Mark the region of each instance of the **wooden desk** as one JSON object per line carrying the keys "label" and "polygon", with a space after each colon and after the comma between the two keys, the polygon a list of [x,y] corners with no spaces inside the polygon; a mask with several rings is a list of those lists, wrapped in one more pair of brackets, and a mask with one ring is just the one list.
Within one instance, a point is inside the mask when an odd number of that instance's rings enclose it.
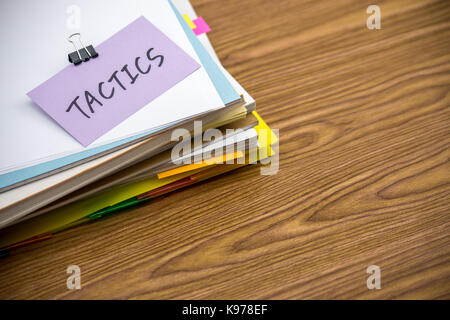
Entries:
{"label": "wooden desk", "polygon": [[[258,167],[243,168],[224,176],[172,194],[129,212],[63,232],[50,240],[17,250],[13,255],[0,261],[0,298],[22,298],[219,299],[382,298],[450,298],[450,203],[449,199],[450,85],[450,5],[448,1],[381,1],[341,0],[337,1],[263,0],[193,0],[194,6],[212,27],[210,38],[225,66],[257,100],[258,110],[270,126],[280,130],[280,171],[274,176],[261,176]],[[73,264],[81,266],[82,290],[70,291],[66,288],[66,267]],[[381,30],[366,29],[366,6],[379,3],[381,10]],[[381,290],[368,290],[366,267],[375,264],[381,267]]]}

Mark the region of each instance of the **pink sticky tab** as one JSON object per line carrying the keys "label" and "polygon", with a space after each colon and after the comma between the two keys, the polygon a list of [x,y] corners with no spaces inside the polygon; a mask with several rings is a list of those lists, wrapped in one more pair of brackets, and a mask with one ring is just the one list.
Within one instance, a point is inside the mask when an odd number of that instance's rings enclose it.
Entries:
{"label": "pink sticky tab", "polygon": [[200,67],[198,63],[144,17],[140,17],[99,45],[95,48],[99,56],[77,66],[69,65],[61,71],[28,93],[29,97],[62,127],[84,146],[88,145],[184,79]]}
{"label": "pink sticky tab", "polygon": [[193,29],[194,33],[198,36],[200,35],[208,32],[212,30],[211,29],[201,16],[194,20],[193,21],[197,28]]}

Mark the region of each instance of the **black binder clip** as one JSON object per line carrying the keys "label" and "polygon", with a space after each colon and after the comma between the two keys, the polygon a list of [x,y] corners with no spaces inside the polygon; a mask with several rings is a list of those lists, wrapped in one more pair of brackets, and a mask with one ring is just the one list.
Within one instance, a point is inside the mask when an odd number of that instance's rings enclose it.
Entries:
{"label": "black binder clip", "polygon": [[[68,37],[68,41],[71,42],[75,49],[75,51],[69,54],[68,57],[69,61],[75,65],[88,61],[90,58],[94,58],[98,57],[98,53],[97,53],[92,45],[84,46],[84,45],[81,40],[81,34],[79,33],[74,33]],[[79,50],[77,46],[72,38],[76,36],[78,36],[78,41],[81,47]]]}

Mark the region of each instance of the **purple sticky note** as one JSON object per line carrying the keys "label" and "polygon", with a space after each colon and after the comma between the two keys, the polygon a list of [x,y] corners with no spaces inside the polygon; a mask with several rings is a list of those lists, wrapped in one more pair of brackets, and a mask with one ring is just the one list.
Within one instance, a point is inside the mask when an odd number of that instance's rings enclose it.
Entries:
{"label": "purple sticky note", "polygon": [[193,29],[194,32],[197,36],[208,32],[212,30],[210,28],[208,25],[204,20],[201,16],[194,20],[193,21],[197,28]]}
{"label": "purple sticky note", "polygon": [[140,17],[99,45],[94,48],[99,53],[98,57],[76,66],[70,65],[27,94],[28,96],[85,147],[107,132],[198,69],[200,65],[144,17]]}

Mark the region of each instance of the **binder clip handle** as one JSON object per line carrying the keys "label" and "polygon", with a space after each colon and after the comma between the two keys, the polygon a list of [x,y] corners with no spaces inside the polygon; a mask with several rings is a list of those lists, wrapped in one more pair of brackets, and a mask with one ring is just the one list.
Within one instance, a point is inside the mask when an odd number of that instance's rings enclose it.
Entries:
{"label": "binder clip handle", "polygon": [[[75,49],[75,51],[71,53],[69,53],[68,57],[69,61],[75,65],[88,61],[90,58],[94,58],[98,57],[98,53],[97,53],[92,45],[85,46],[82,41],[81,38],[81,34],[79,33],[73,33],[68,37],[68,41],[72,44]],[[74,39],[74,37],[78,37],[78,42],[80,46],[80,48],[79,49]]]}

